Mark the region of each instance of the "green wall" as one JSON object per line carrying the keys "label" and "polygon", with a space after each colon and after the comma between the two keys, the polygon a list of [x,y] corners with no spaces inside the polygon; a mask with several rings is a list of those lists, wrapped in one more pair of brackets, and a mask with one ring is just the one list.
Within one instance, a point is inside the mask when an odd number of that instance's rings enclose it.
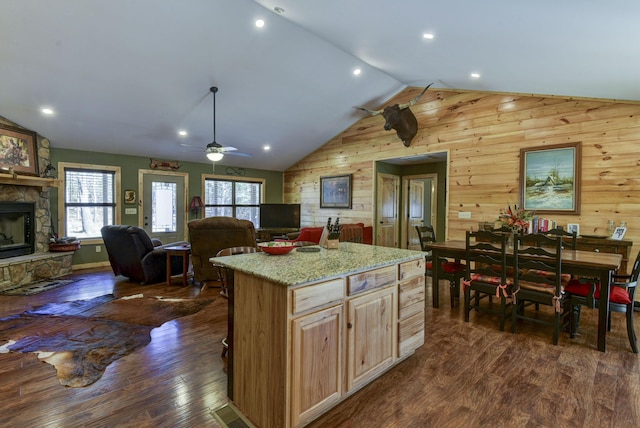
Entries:
{"label": "green wall", "polygon": [[[188,188],[188,202],[194,196],[202,194],[202,174],[228,175],[240,178],[244,177],[259,178],[265,179],[265,203],[278,203],[283,202],[283,184],[284,176],[283,172],[231,167],[216,162],[214,171],[211,163],[180,162],[181,167],[176,171],[189,173]],[[55,176],[59,174],[58,162],[65,162],[98,165],[117,166],[121,168],[121,190],[128,189],[138,189],[138,169],[150,170],[150,158],[54,148],[50,149],[51,163],[56,167]],[[102,244],[102,252],[96,252],[96,245],[83,245],[73,256],[73,265],[81,265],[108,262],[108,257]],[[58,192],[53,188],[50,192],[51,210],[53,223],[56,228],[59,217],[58,208]],[[121,224],[137,225],[138,214],[125,215],[124,210],[126,206],[121,204]],[[239,176],[238,171],[243,171],[245,175]],[[190,220],[193,214],[189,213]]]}

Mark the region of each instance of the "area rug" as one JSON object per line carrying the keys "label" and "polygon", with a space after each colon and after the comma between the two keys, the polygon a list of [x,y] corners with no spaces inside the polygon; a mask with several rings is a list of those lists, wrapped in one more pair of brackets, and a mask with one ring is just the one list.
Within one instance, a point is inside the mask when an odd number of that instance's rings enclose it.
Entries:
{"label": "area rug", "polygon": [[0,292],[0,295],[20,295],[25,296],[34,295],[46,291],[61,287],[75,282],[81,280],[81,278],[76,278],[74,279],[48,279],[35,282],[28,284],[18,286],[14,288],[4,290]]}
{"label": "area rug", "polygon": [[0,319],[0,353],[12,352],[35,353],[39,359],[55,367],[60,384],[72,387],[84,387],[99,380],[109,364],[149,344],[152,330],[171,320],[197,313],[214,299],[172,299],[139,295],[117,299],[110,293],[93,299],[46,304],[14,316]]}

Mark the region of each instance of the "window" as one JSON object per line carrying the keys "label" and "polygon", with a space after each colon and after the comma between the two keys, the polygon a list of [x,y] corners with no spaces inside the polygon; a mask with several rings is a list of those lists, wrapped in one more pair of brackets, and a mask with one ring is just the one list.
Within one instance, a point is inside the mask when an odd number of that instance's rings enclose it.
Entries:
{"label": "window", "polygon": [[59,169],[62,173],[63,185],[59,190],[65,194],[59,196],[59,205],[60,227],[62,235],[88,239],[101,237],[101,228],[106,225],[118,224],[120,220],[119,206],[117,202],[120,194],[120,167],[115,167],[59,163]]}
{"label": "window", "polygon": [[218,216],[227,216],[252,221],[256,227],[259,227],[259,207],[262,200],[263,181],[235,180],[231,178],[220,179],[205,178],[204,185],[205,217]]}

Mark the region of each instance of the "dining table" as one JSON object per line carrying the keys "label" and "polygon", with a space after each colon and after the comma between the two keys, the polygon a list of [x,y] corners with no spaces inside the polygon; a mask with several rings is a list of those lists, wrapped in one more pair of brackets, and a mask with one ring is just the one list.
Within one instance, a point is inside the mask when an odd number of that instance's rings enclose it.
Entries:
{"label": "dining table", "polygon": [[[602,285],[601,289],[598,319],[597,347],[599,351],[606,352],[606,338],[609,307],[609,293],[613,275],[620,267],[623,255],[610,253],[573,250],[564,248],[562,252],[562,272],[578,276],[590,278],[597,278]],[[461,260],[466,259],[466,242],[462,240],[449,240],[447,241],[429,243],[425,248],[431,251],[433,260],[438,260],[442,258]],[[439,287],[437,286],[439,279],[438,269],[432,269],[432,307],[439,308]],[[508,257],[513,256],[513,246],[507,249]]]}

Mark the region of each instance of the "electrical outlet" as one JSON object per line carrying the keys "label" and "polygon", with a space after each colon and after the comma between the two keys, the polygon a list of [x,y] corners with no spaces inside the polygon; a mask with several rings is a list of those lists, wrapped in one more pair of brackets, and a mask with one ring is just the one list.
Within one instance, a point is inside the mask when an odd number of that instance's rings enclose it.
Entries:
{"label": "electrical outlet", "polygon": [[471,219],[471,212],[459,212],[458,214],[458,218],[461,219]]}
{"label": "electrical outlet", "polygon": [[95,247],[97,253],[100,253],[101,251],[101,246],[99,245]]}

